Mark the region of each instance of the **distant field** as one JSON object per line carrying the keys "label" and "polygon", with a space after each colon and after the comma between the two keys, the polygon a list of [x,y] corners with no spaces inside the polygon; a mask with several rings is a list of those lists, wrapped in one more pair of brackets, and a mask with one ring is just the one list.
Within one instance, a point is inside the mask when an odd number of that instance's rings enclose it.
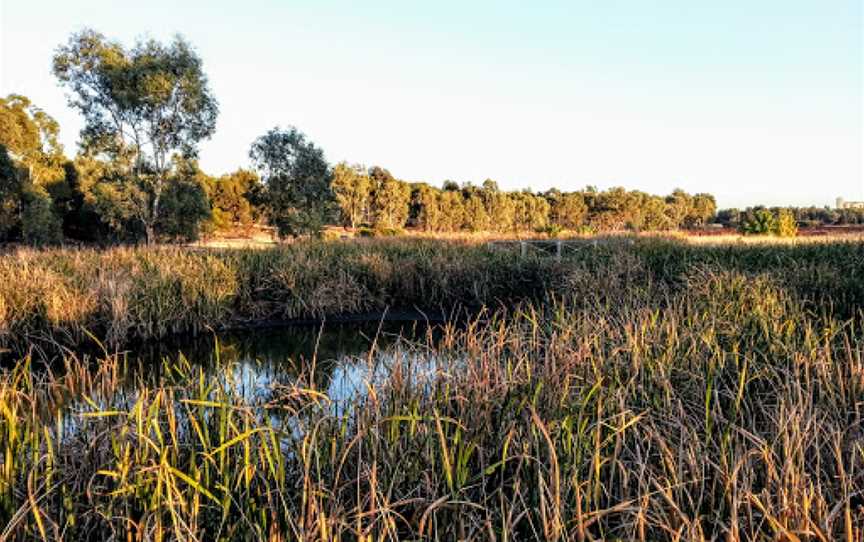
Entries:
{"label": "distant field", "polygon": [[[614,236],[662,237],[699,243],[776,243],[781,244],[815,242],[852,241],[864,241],[864,226],[825,226],[817,228],[800,228],[797,236],[793,238],[783,238],[766,235],[762,236],[744,235],[734,230],[725,228],[667,232],[654,232],[639,234],[628,233],[587,235],[564,230],[555,237],[560,239],[603,238]],[[280,244],[272,229],[254,228],[244,232],[226,233],[194,243],[192,246],[215,248],[265,248]],[[532,232],[507,233],[503,232],[427,232],[409,229],[401,236],[429,239],[452,240],[483,242],[493,240],[516,239],[543,239],[549,236]],[[338,227],[328,227],[324,234],[333,239],[351,239],[359,236],[357,230]]]}

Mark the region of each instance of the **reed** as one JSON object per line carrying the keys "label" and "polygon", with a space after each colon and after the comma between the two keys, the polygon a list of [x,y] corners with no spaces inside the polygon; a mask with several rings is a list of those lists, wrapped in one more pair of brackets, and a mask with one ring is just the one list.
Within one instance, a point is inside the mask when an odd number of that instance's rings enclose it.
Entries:
{"label": "reed", "polygon": [[[250,395],[238,379],[229,347],[219,349],[210,372],[180,357],[125,379],[131,358],[107,354],[98,362],[70,357],[55,371],[35,371],[28,357],[0,373],[0,509],[1,539],[252,540],[778,540],[859,541],[864,535],[864,319],[856,312],[862,278],[837,275],[862,257],[861,246],[751,247],[705,248],[655,241],[629,246],[608,245],[560,264],[539,259],[519,263],[547,274],[547,296],[477,311],[466,323],[446,325],[438,336],[396,342],[382,359],[373,352],[356,363],[383,364],[361,392],[346,398],[329,397],[313,362],[297,365],[297,373]],[[483,278],[511,260],[484,255],[492,268],[476,271],[461,256],[481,248],[396,243],[377,250],[319,246],[264,252],[196,255],[126,251],[109,256],[146,268],[141,259],[177,258],[166,269],[179,269],[182,263],[242,269],[231,308],[264,299],[289,305],[275,293],[313,287],[309,276],[339,276],[327,263],[328,254],[355,255],[349,276],[361,277],[360,268],[400,292],[432,266]],[[400,253],[415,260],[416,271],[386,273]],[[66,253],[72,267],[105,255]],[[399,299],[450,292],[438,284]],[[297,273],[272,277],[273,261]],[[50,269],[64,277],[59,259]],[[68,289],[87,288],[69,279]]]}
{"label": "reed", "polygon": [[859,275],[864,263],[864,243],[846,242],[794,245],[722,244],[699,246],[673,239],[613,237],[566,254],[562,262],[538,253],[524,257],[502,250],[489,250],[483,243],[412,239],[298,243],[264,250],[193,250],[178,248],[65,249],[40,251],[22,249],[0,256],[0,345],[25,351],[35,344],[56,343],[72,346],[94,334],[113,347],[175,333],[190,333],[283,320],[314,319],[391,310],[449,313],[460,307],[469,311],[525,300],[543,301],[549,294],[588,295],[597,291],[610,293],[624,281],[635,289],[650,287],[681,288],[683,276],[700,267],[770,274],[787,289],[816,307],[828,305],[839,315],[850,317],[864,302],[864,284]]}

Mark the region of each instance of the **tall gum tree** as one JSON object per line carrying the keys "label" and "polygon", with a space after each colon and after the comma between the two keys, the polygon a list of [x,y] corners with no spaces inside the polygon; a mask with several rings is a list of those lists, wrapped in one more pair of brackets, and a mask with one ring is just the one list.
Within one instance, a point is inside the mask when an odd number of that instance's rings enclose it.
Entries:
{"label": "tall gum tree", "polygon": [[202,61],[188,43],[179,36],[166,45],[152,39],[137,42],[130,50],[90,29],[71,35],[67,44],[58,49],[53,60],[53,73],[69,91],[69,104],[83,115],[85,122],[81,135],[83,149],[93,156],[103,156],[121,165],[126,172],[126,182],[134,183],[147,197],[139,214],[148,242],[155,241],[155,228],[159,215],[161,198],[177,157],[194,158],[197,154],[197,143],[213,135],[219,109],[202,68]]}

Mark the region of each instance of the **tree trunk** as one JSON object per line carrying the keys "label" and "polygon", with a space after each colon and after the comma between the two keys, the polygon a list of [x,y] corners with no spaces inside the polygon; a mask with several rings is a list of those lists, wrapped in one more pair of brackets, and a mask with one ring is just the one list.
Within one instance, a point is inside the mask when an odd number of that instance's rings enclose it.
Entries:
{"label": "tree trunk", "polygon": [[151,210],[149,219],[145,225],[145,234],[147,238],[147,244],[151,245],[155,244],[156,238],[155,225],[158,219],[159,213],[159,207],[161,195],[161,190],[163,183],[162,179],[155,182],[153,198],[151,204]]}
{"label": "tree trunk", "polygon": [[145,241],[148,246],[155,243],[155,234],[154,227],[151,220],[144,223],[145,231]]}

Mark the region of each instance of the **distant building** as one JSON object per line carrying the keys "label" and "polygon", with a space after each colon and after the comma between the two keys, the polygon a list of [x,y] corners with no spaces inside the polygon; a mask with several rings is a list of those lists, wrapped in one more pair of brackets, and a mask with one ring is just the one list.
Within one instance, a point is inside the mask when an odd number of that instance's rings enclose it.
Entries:
{"label": "distant building", "polygon": [[841,197],[836,198],[836,209],[864,209],[864,201],[846,201]]}

